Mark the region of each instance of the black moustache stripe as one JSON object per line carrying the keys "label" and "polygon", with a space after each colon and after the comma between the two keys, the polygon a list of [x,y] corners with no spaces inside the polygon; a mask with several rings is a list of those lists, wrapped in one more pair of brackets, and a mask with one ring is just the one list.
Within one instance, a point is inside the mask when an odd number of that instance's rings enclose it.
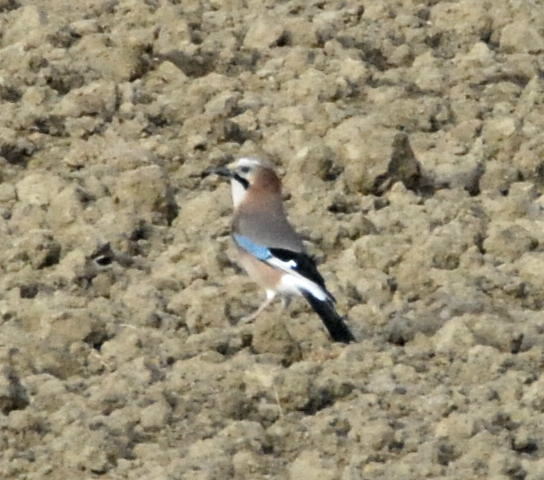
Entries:
{"label": "black moustache stripe", "polygon": [[249,183],[246,179],[235,173],[234,175],[233,173],[233,178],[237,181],[242,185],[244,189],[247,189],[249,187]]}

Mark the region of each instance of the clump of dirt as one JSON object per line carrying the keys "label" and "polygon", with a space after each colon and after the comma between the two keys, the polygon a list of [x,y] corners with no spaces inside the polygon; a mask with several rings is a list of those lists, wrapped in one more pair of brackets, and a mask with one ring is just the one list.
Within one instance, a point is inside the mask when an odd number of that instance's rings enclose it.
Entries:
{"label": "clump of dirt", "polygon": [[[468,478],[535,479],[543,477],[544,349],[544,208],[543,7],[536,1],[315,1],[259,2],[94,0],[90,2],[9,0],[0,3],[0,477],[5,479],[126,478],[167,479],[356,478],[375,479]],[[262,155],[274,162],[284,181],[289,216],[306,240],[359,342],[345,347],[331,343],[317,317],[299,300],[284,312],[275,304],[250,326],[237,321],[259,304],[262,295],[231,260],[229,186],[201,172],[239,155]]]}

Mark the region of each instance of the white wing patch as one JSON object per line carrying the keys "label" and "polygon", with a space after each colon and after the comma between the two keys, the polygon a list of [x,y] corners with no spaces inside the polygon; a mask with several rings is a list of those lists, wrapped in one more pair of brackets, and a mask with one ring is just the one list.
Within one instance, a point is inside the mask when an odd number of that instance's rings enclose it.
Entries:
{"label": "white wing patch", "polygon": [[[276,287],[278,291],[289,295],[300,295],[302,290],[307,292],[317,299],[323,301],[332,301],[332,299],[325,289],[316,283],[295,270],[298,264],[296,260],[292,259],[285,261],[273,256],[268,256],[272,253],[267,249],[251,242],[247,237],[235,234],[234,237],[238,245],[246,251],[267,264],[280,270],[285,273],[281,278],[280,284]],[[267,255],[264,254],[261,250],[265,251]]]}
{"label": "white wing patch", "polygon": [[289,273],[291,272],[295,273],[292,268],[296,268],[297,264],[295,260],[292,259],[286,262],[276,257],[272,257],[268,259],[265,262],[280,269]]}
{"label": "white wing patch", "polygon": [[306,291],[319,300],[324,301],[330,300],[328,295],[319,285],[295,272],[283,275],[277,289],[282,293],[290,295],[301,295],[300,290]]}
{"label": "white wing patch", "polygon": [[297,265],[296,261],[292,259],[286,262],[281,260],[276,257],[273,257],[266,260],[266,263],[280,269],[285,272],[278,286],[278,290],[286,294],[293,295],[300,295],[300,289],[304,290],[308,292],[316,298],[323,301],[330,300],[329,296],[325,290],[313,281],[305,277],[293,269]]}

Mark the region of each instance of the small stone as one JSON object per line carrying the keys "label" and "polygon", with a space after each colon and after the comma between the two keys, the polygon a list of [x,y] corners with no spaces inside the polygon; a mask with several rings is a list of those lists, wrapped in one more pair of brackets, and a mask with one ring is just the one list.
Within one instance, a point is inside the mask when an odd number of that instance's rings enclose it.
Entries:
{"label": "small stone", "polygon": [[476,343],[474,336],[467,326],[463,316],[455,317],[449,320],[438,330],[434,336],[434,341],[436,350],[441,353],[451,353],[459,351],[461,349],[463,351],[472,346]]}
{"label": "small stone", "polygon": [[20,201],[31,205],[44,206],[48,205],[51,201],[59,192],[65,184],[59,176],[44,172],[42,173],[30,173],[16,184],[16,188],[17,196]]}
{"label": "small stone", "polygon": [[262,16],[254,20],[250,25],[247,33],[244,39],[244,48],[265,49],[270,47],[277,46],[285,35],[285,30],[281,21],[272,17]]}
{"label": "small stone", "polygon": [[34,5],[26,5],[17,10],[17,15],[14,21],[7,25],[4,29],[2,40],[2,44],[4,47],[13,43],[19,42],[23,42],[27,45],[31,45],[38,46],[40,41],[43,41],[45,35],[43,26],[46,24],[46,13]]}
{"label": "small stone", "polygon": [[171,408],[166,401],[162,400],[153,403],[141,411],[140,422],[143,428],[147,430],[157,430],[166,426],[171,415]]}
{"label": "small stone", "polygon": [[521,52],[538,53],[544,51],[544,38],[538,30],[524,20],[517,20],[506,24],[506,25],[502,30],[500,40],[500,45],[502,49],[510,53],[513,52]]}
{"label": "small stone", "polygon": [[483,246],[487,254],[493,255],[497,259],[506,262],[513,262],[526,252],[533,250],[538,246],[538,241],[528,230],[519,225],[503,224],[494,222],[489,226],[487,238],[484,241]]}
{"label": "small stone", "polygon": [[59,104],[56,113],[59,115],[70,117],[79,117],[85,115],[92,115],[107,116],[111,115],[116,107],[116,88],[113,83],[101,81],[97,81],[89,84],[77,89],[72,90],[66,95],[63,98]]}
{"label": "small stone", "polygon": [[437,424],[435,428],[435,435],[438,437],[452,439],[457,442],[458,441],[470,438],[476,431],[476,425],[473,416],[469,414],[453,412],[448,416]]}

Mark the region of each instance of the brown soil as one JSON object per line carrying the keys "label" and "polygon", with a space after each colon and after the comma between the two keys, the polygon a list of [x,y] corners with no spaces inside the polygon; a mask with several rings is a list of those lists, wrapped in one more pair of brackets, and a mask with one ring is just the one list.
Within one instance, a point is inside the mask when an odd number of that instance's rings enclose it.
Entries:
{"label": "brown soil", "polygon": [[[124,0],[0,0],[0,478],[8,480],[121,479],[388,479],[458,479],[535,480],[544,478],[544,195],[544,6],[540,0],[457,1],[369,0],[208,1]],[[276,164],[284,181],[290,218],[304,236],[359,343],[346,346],[331,343],[317,318],[300,300],[285,313],[277,303],[252,325],[238,326],[238,320],[257,306],[263,296],[233,263],[229,235],[230,187],[201,171],[242,155],[262,155]]]}

